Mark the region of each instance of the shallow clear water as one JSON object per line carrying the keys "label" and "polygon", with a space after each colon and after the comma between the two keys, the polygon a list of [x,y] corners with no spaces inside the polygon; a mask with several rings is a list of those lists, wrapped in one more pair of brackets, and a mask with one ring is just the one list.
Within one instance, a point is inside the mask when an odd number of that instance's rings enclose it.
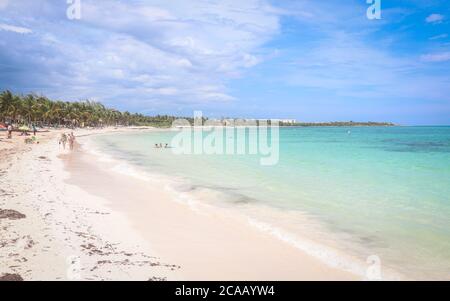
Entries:
{"label": "shallow clear water", "polygon": [[[184,180],[187,186],[177,186],[179,190],[210,192],[211,199],[203,200],[218,206],[233,207],[273,225],[291,232],[304,235],[305,231],[327,244],[327,237],[334,237],[341,250],[363,261],[370,255],[379,255],[383,265],[413,279],[450,279],[450,127],[319,127],[315,128],[280,128],[280,156],[278,164],[271,166],[260,166],[258,156],[246,155],[174,155],[171,149],[154,149],[154,143],[170,143],[175,133],[169,132],[121,134],[98,136],[93,141],[98,150],[123,160],[143,171],[173,175]],[[302,219],[305,214],[319,224],[322,232],[318,233],[317,226],[309,228]],[[197,193],[198,197],[206,195]]]}

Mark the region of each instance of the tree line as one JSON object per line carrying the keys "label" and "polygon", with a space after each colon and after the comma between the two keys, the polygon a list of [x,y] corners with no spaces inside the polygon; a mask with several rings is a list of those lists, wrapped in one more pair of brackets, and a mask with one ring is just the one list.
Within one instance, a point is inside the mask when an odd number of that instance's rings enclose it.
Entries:
{"label": "tree line", "polygon": [[[33,94],[15,94],[8,90],[0,92],[0,122],[18,124],[34,124],[38,126],[69,127],[82,127],[89,126],[93,127],[110,126],[143,126],[170,127],[173,121],[179,117],[165,115],[147,116],[137,113],[124,112],[111,108],[105,107],[102,103],[86,100],[87,101],[72,102],[55,100],[51,100],[44,96]],[[183,118],[192,122],[193,118]]]}
{"label": "tree line", "polygon": [[359,122],[350,121],[346,122],[319,122],[315,123],[311,122],[303,122],[289,123],[285,123],[281,122],[279,126],[284,126],[289,127],[287,126],[296,127],[348,127],[369,126],[395,126],[396,124],[389,122],[371,122],[373,121],[365,122]]}

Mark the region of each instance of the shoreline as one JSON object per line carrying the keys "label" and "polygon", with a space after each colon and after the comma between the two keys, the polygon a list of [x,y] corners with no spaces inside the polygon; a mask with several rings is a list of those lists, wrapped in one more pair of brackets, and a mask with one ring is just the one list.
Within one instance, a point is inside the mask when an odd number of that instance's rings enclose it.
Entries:
{"label": "shoreline", "polygon": [[[181,267],[180,272],[183,279],[192,280],[351,280],[364,278],[330,266],[267,232],[262,230],[250,223],[247,217],[232,210],[224,210],[196,202],[194,207],[190,201],[186,202],[178,200],[173,190],[167,187],[166,177],[156,174],[148,178],[137,173],[131,180],[129,176],[117,172],[110,161],[102,163],[98,153],[92,154],[86,150],[74,154],[72,170],[76,166],[75,174],[68,182],[83,188],[88,192],[110,200],[110,206],[125,213],[133,223],[136,229],[154,245],[158,253],[166,255],[169,261],[179,263]],[[121,204],[121,200],[126,199],[130,191],[142,191],[139,195],[135,193],[127,199],[126,207]],[[104,184],[97,181],[92,185],[94,179],[108,179]],[[121,188],[112,190],[104,188],[121,186]],[[153,212],[158,212],[158,220],[154,219]],[[183,250],[183,255],[178,252],[172,250]],[[237,251],[233,246],[239,246]]]}
{"label": "shoreline", "polygon": [[[75,279],[88,280],[302,280],[361,280],[362,277],[332,267],[263,231],[251,227],[247,221],[213,210],[194,211],[185,204],[181,204],[163,187],[158,187],[158,182],[150,183],[130,178],[104,168],[93,155],[81,150],[62,154],[54,140],[58,132],[52,132],[50,140],[21,155],[6,173],[6,182],[18,188],[32,187],[27,192],[17,189],[18,196],[0,199],[0,208],[16,210],[26,215],[25,220],[0,220],[2,231],[8,234],[1,242],[5,245],[0,249],[1,269],[0,274],[16,274],[27,280],[59,280],[70,279],[75,272]],[[89,135],[133,130],[123,129],[87,130],[74,131],[81,142]],[[24,236],[35,243],[28,249],[17,243]],[[160,129],[148,129],[155,132]]]}

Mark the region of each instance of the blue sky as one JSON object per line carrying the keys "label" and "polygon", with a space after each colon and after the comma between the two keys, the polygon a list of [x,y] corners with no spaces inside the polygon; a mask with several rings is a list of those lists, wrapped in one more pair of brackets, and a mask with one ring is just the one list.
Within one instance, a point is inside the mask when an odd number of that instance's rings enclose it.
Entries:
{"label": "blue sky", "polygon": [[217,117],[294,118],[303,121],[353,120],[358,121],[391,121],[403,124],[450,124],[450,6],[447,0],[382,0],[382,20],[368,20],[366,0],[247,0],[243,1],[127,0],[81,0],[81,20],[70,20],[66,14],[68,6],[65,0],[0,0],[0,88],[23,93],[34,92],[44,94],[52,98],[72,101],[86,99],[96,100],[119,109],[148,114],[166,113],[180,115],[192,115],[193,110],[203,110],[206,115]]}

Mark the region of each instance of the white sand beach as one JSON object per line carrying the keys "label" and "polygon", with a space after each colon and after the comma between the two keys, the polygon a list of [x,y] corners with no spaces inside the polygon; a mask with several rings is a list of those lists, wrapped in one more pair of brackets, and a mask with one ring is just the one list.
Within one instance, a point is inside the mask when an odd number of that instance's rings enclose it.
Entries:
{"label": "white sand beach", "polygon": [[160,183],[141,180],[112,172],[92,154],[86,151],[85,136],[106,132],[142,130],[134,129],[75,130],[79,145],[74,152],[63,151],[57,142],[58,131],[38,134],[41,144],[25,145],[20,137],[14,137],[13,141],[1,140],[0,145],[1,156],[0,161],[0,275],[3,279],[46,280],[358,280],[362,277],[333,268],[266,233],[249,226],[248,222],[237,215],[230,215],[227,211],[211,210],[206,207],[200,211],[193,210],[187,205],[176,201],[169,191]]}

